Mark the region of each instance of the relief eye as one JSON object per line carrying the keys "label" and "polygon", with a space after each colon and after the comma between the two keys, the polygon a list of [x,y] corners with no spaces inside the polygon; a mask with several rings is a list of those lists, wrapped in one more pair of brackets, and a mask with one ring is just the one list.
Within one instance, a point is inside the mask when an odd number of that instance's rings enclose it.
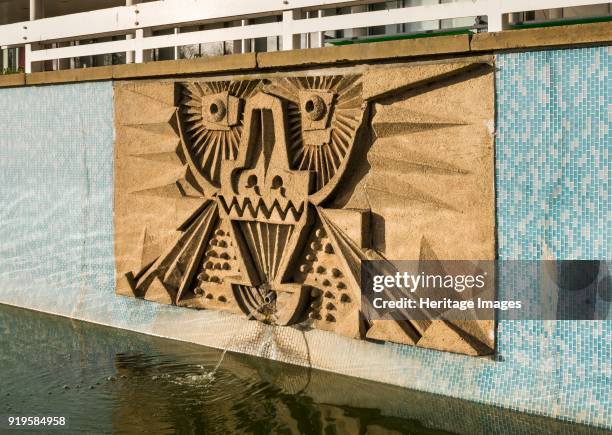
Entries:
{"label": "relief eye", "polygon": [[304,109],[310,119],[314,121],[317,121],[323,118],[327,110],[326,105],[324,101],[320,96],[316,95],[311,95],[304,104]]}
{"label": "relief eye", "polygon": [[222,121],[226,114],[226,107],[223,101],[219,98],[212,101],[208,107],[208,116],[213,122],[217,122]]}

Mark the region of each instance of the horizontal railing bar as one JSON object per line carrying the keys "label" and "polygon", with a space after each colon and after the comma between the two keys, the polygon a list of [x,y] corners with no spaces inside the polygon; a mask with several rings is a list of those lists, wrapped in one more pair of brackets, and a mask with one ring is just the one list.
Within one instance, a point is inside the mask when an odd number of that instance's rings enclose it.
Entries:
{"label": "horizontal railing bar", "polygon": [[223,18],[230,20],[277,14],[285,10],[314,7],[325,8],[334,5],[347,5],[365,3],[370,1],[340,0],[259,0],[255,1],[235,0],[165,0],[128,6],[117,7],[5,25],[0,27],[0,46],[9,46],[35,42],[60,40],[70,38],[79,38],[94,35],[98,37],[130,31],[134,29],[201,22]]}
{"label": "horizontal railing bar", "polygon": [[[274,36],[281,36],[287,28],[282,22],[268,23],[198,31],[133,39],[31,51],[30,61],[34,62],[55,59],[95,55],[138,50],[147,50],[168,47]],[[290,27],[292,34],[296,34],[354,28],[397,24],[464,17],[488,14],[491,2],[487,0],[472,0],[461,2],[411,7],[314,18],[297,19],[292,21]],[[541,0],[548,6],[557,0]],[[573,3],[588,3],[590,0],[573,0]],[[516,0],[524,6],[528,5],[528,0]]]}
{"label": "horizontal railing bar", "polygon": [[[375,0],[348,1],[336,0],[261,0],[254,1],[234,0],[164,0],[127,6],[98,10],[0,26],[0,46],[4,47],[21,45],[36,42],[52,42],[91,37],[101,38],[144,28],[176,26],[223,20],[227,21],[279,14],[283,11],[294,9],[322,9],[334,6],[344,6],[371,3]],[[384,11],[363,12],[374,19],[376,15],[383,13],[393,14],[398,20],[387,24],[418,21],[408,16],[416,16],[429,8],[441,12],[435,16],[424,14],[428,19],[458,18],[472,15],[474,4],[483,5],[483,10],[478,13],[486,16],[491,13],[502,14],[537,9],[544,9],[605,4],[610,3],[602,0],[509,0],[467,0],[460,2],[392,9]],[[329,21],[353,19],[354,14],[323,17]],[[294,33],[305,33],[309,31],[320,31],[324,29],[307,29],[301,28]],[[379,25],[364,19],[357,26]],[[335,28],[343,28],[346,24],[342,24]]]}
{"label": "horizontal railing bar", "polygon": [[91,44],[77,45],[73,46],[31,51],[29,57],[29,61],[34,62],[66,58],[91,56],[131,51],[135,51],[135,39],[125,40],[103,42]]}
{"label": "horizontal railing bar", "polygon": [[96,55],[137,50],[140,49],[147,50],[159,48],[233,40],[276,36],[282,34],[282,22],[269,23],[235,27],[156,36],[144,38],[115,41],[32,51],[29,59],[34,62],[47,60]]}
{"label": "horizontal railing bar", "polygon": [[511,13],[528,11],[552,9],[561,8],[596,5],[604,4],[608,4],[611,2],[604,0],[536,0],[538,1],[530,0],[501,0],[501,13]]}
{"label": "horizontal railing bar", "polygon": [[258,38],[272,36],[278,36],[282,34],[282,22],[276,22],[272,23],[258,24],[245,26],[241,26],[219,29],[215,29],[174,34],[149,37],[137,40],[141,49],[150,49],[161,48],[171,46],[179,46],[205,43]]}
{"label": "horizontal railing bar", "polygon": [[473,0],[462,2],[420,6],[350,14],[307,19],[293,20],[291,30],[295,34],[353,28],[357,28],[397,24],[465,17],[487,14],[487,0]]}
{"label": "horizontal railing bar", "polygon": [[[123,52],[136,52],[136,62],[141,62],[144,57],[142,51],[160,48],[277,36],[282,38],[284,49],[296,48],[293,35],[319,33],[329,31],[442,20],[475,16],[488,16],[487,31],[498,31],[504,28],[502,18],[504,14],[524,11],[605,4],[610,2],[601,0],[486,0],[461,0],[449,3],[416,6],[325,16],[319,11],[318,17],[304,18],[306,10],[322,10],[331,7],[363,5],[380,2],[381,0],[261,0],[254,1],[235,0],[165,0],[99,10],[0,26],[0,47],[26,46],[26,72],[30,71],[33,62]],[[181,33],[143,37],[144,29],[166,28],[235,21],[240,21],[243,25]],[[135,33],[135,37],[119,40],[37,50],[36,42],[48,44],[60,42],[102,38]],[[272,17],[276,15],[283,20],[269,23],[244,25],[253,17]]]}
{"label": "horizontal railing bar", "polygon": [[[157,36],[143,38],[40,50],[31,51],[31,61],[37,61],[94,55],[141,49],[146,50],[166,47],[272,36],[281,36],[284,29],[282,21],[273,23],[259,24]],[[449,8],[446,4],[377,11],[317,18],[294,20],[291,25],[291,30],[294,34],[334,30],[346,28],[396,24],[485,14],[486,0],[477,0],[454,4]]]}

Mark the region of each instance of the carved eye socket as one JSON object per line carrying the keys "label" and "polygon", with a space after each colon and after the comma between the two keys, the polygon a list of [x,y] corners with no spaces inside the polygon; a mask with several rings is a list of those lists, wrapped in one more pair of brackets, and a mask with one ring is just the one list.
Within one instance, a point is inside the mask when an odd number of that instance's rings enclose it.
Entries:
{"label": "carved eye socket", "polygon": [[258,179],[256,175],[250,175],[247,180],[247,188],[252,188],[256,186],[258,182]]}
{"label": "carved eye socket", "polygon": [[306,101],[304,105],[304,109],[307,114],[311,120],[316,121],[322,119],[325,114],[327,110],[326,105],[324,101],[320,96],[316,95],[311,95]]}
{"label": "carved eye socket", "polygon": [[221,121],[225,116],[226,112],[226,108],[224,102],[220,99],[216,99],[211,102],[208,108],[208,113],[209,117],[212,121],[217,122]]}
{"label": "carved eye socket", "polygon": [[278,175],[274,177],[272,181],[272,189],[278,189],[282,187],[283,185],[283,179],[279,176]]}

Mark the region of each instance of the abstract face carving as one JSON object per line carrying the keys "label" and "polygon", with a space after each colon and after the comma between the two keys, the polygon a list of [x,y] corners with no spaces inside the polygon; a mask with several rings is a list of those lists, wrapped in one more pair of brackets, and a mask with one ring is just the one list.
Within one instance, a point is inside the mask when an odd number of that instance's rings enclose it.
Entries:
{"label": "abstract face carving", "polygon": [[246,104],[243,137],[236,161],[224,161],[221,171],[221,188],[217,196],[220,218],[227,220],[234,244],[238,247],[243,264],[244,275],[230,279],[236,301],[244,312],[257,319],[273,323],[286,325],[300,320],[308,303],[310,289],[306,286],[288,279],[292,253],[296,251],[305,231],[311,220],[308,199],[311,175],[310,171],[295,171],[290,168],[287,148],[285,127],[286,123],[282,100],[259,92]]}
{"label": "abstract face carving", "polygon": [[[250,317],[272,324],[286,325],[310,319],[334,325],[338,313],[352,312],[350,336],[359,336],[357,276],[338,254],[343,249],[333,237],[334,230],[320,205],[336,187],[348,160],[365,110],[360,94],[361,84],[358,76],[332,76],[323,78],[278,80],[272,83],[257,81],[194,83],[185,86],[183,101],[176,114],[176,125],[181,139],[179,154],[185,162],[187,191],[201,193],[202,207],[182,225],[184,231],[167,253],[130,278],[134,293],[146,297],[152,287],[168,294],[172,303],[198,307],[221,302],[237,308]],[[312,310],[324,292],[336,299],[319,310]],[[318,286],[312,286],[308,281],[318,281],[325,267],[319,263],[331,265],[328,279],[322,279]],[[354,212],[355,224],[362,227],[363,211]],[[360,261],[356,252],[349,261]]]}
{"label": "abstract face carving", "polygon": [[[289,325],[306,321],[314,328],[332,331],[353,338],[372,338],[415,344],[424,330],[410,327],[390,328],[365,322],[360,312],[360,264],[362,260],[385,258],[371,243],[371,212],[369,208],[335,208],[331,206],[342,189],[352,159],[365,159],[369,136],[362,131],[369,129],[374,103],[407,86],[405,77],[387,86],[373,86],[357,74],[213,81],[195,81],[173,85],[180,96],[169,121],[177,141],[173,152],[181,167],[172,188],[177,190],[172,197],[193,204],[193,209],[176,227],[176,237],[159,245],[153,254],[142,255],[141,267],[123,274],[118,292],[183,307],[212,309],[241,313],[249,318],[276,325]],[[416,114],[413,120],[405,120],[410,130],[446,127],[434,117],[430,121]],[[386,117],[385,106],[377,107],[377,117]],[[163,194],[170,198],[168,187]]]}

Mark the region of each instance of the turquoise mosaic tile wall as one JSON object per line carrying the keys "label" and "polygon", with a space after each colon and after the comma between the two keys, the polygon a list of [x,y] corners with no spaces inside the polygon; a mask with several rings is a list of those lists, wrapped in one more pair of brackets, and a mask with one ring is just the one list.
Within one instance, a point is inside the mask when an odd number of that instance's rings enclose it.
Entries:
{"label": "turquoise mosaic tile wall", "polygon": [[612,211],[611,190],[612,162],[610,155],[612,136],[610,121],[612,106],[612,47],[591,48],[503,54],[497,56],[497,125],[496,158],[499,231],[499,257],[506,259],[612,259]]}
{"label": "turquoise mosaic tile wall", "polygon": [[114,281],[113,202],[113,85],[109,82],[3,89],[0,93],[0,247],[0,300],[16,305],[67,316],[95,319],[109,317],[116,326],[130,327],[137,321],[147,322],[154,307],[147,307],[147,311],[134,309],[140,305],[113,296]]}
{"label": "turquoise mosaic tile wall", "polygon": [[[291,328],[275,328],[213,311],[186,310],[115,296],[112,212],[113,184],[113,88],[110,82],[0,90],[0,263],[0,302],[216,347],[223,347],[238,328],[241,332],[230,349],[299,364],[309,364],[299,356],[308,341],[312,367],[470,400],[605,427],[612,429],[612,321],[510,321],[501,319],[497,329],[497,359],[478,358],[391,344],[382,345],[343,338],[321,331],[300,332]],[[569,258],[611,259],[609,126],[612,103],[610,93],[611,50],[607,48],[576,49],[504,54],[497,56],[497,137],[496,141],[499,257],[505,259]],[[482,434],[500,430],[493,421],[482,421]],[[410,417],[412,404],[405,404],[405,415]]]}
{"label": "turquoise mosaic tile wall", "polygon": [[[498,233],[498,255],[502,259],[612,260],[611,144],[612,78],[612,47],[598,47],[503,54],[497,56],[497,110],[496,177]],[[550,412],[588,422],[601,421],[609,427],[612,408],[612,320],[594,321],[508,321],[500,320],[497,335],[499,356],[512,358],[524,368],[524,373],[513,379],[500,378],[488,380],[494,388],[511,389],[507,383],[515,383],[523,399],[516,397],[514,407],[522,408],[525,398]],[[542,390],[533,385],[528,373],[534,375],[539,370],[550,386]],[[609,295],[599,294],[599,306],[610,304]],[[507,283],[502,282],[500,288],[502,294]]]}

